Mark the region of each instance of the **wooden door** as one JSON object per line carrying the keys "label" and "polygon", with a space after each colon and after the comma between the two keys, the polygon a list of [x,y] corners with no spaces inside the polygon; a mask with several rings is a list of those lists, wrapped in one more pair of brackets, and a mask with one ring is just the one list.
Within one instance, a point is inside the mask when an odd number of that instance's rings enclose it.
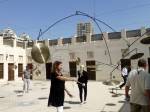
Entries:
{"label": "wooden door", "polygon": [[23,64],[19,63],[21,64],[18,64],[18,77],[22,77],[23,73]]}
{"label": "wooden door", "polygon": [[150,74],[150,58],[148,58],[148,71]]}
{"label": "wooden door", "polygon": [[3,79],[4,78],[3,67],[3,63],[0,63],[0,79]]}
{"label": "wooden door", "polygon": [[71,61],[70,63],[69,61],[69,67],[70,73],[70,77],[76,77],[77,68],[76,63],[75,61]]}
{"label": "wooden door", "polygon": [[121,71],[123,67],[124,68],[126,66],[131,66],[131,60],[129,59],[121,59]]}
{"label": "wooden door", "polygon": [[[94,67],[95,65],[95,61],[93,60],[89,60],[91,61],[86,61],[87,70],[89,77],[88,75],[89,79],[90,80],[96,80],[96,68]],[[87,67],[89,66],[94,66],[92,67]]]}
{"label": "wooden door", "polygon": [[46,63],[46,79],[49,79],[47,80],[51,79],[52,66],[52,63]]}
{"label": "wooden door", "polygon": [[14,80],[14,63],[9,63],[8,66],[8,81],[10,81]]}
{"label": "wooden door", "polygon": [[32,81],[33,77],[32,75],[34,74],[32,72],[33,68],[33,64],[32,63],[28,63],[27,65],[31,71],[32,76],[31,74],[30,78]]}

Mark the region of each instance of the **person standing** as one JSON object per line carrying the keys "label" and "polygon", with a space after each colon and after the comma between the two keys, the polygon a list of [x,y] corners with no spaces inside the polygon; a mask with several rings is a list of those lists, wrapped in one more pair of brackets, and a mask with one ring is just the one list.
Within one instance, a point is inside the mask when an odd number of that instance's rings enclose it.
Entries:
{"label": "person standing", "polygon": [[[125,94],[127,98],[130,98],[130,104],[131,112],[150,112],[150,74],[145,71],[146,69],[147,64],[145,59],[140,59],[138,62],[138,69],[132,70],[129,75],[126,85],[125,90]],[[129,90],[131,86],[131,98],[129,95]]]}
{"label": "person standing", "polygon": [[52,106],[56,107],[57,111],[58,112],[63,112],[64,98],[64,91],[71,97],[73,97],[71,93],[66,89],[65,85],[65,81],[75,81],[74,79],[66,77],[63,76],[61,72],[62,68],[62,62],[58,61],[55,61],[53,65],[53,70],[52,70],[53,72],[51,74],[51,84],[49,97],[48,102],[48,107],[51,106]]}
{"label": "person standing", "polygon": [[[84,65],[82,65],[81,64],[80,69],[78,72],[78,76],[77,74],[78,78],[78,84],[77,82],[79,90],[79,95],[81,103],[81,104],[86,103],[87,95],[87,87],[88,79],[88,75],[87,71],[84,70]],[[84,103],[83,101],[83,97],[82,99],[83,93],[84,90]],[[79,82],[80,82],[80,83],[79,84]]]}
{"label": "person standing", "polygon": [[126,83],[128,76],[129,72],[131,71],[131,67],[129,66],[125,66],[122,70],[121,72],[122,76],[124,82],[119,86],[120,88],[121,90],[123,86],[124,87]]}
{"label": "person standing", "polygon": [[28,66],[26,66],[26,68],[23,73],[22,77],[23,83],[24,81],[23,88],[23,92],[26,93],[24,92],[28,93],[29,91],[30,86],[30,82],[31,72]]}

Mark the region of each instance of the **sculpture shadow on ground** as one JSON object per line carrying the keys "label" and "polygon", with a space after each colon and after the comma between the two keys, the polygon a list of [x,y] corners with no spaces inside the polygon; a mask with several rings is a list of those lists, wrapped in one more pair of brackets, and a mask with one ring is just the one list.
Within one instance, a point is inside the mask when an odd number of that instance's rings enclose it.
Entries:
{"label": "sculpture shadow on ground", "polygon": [[0,98],[6,98],[4,96],[0,96]]}
{"label": "sculpture shadow on ground", "polygon": [[64,110],[69,109],[71,109],[71,107],[69,106],[64,106],[63,108]]}
{"label": "sculpture shadow on ground", "polygon": [[80,104],[80,102],[78,101],[65,101],[65,103],[72,104]]}
{"label": "sculpture shadow on ground", "polygon": [[39,97],[38,100],[47,100],[49,98],[47,97]]}
{"label": "sculpture shadow on ground", "polygon": [[112,103],[108,103],[104,105],[108,106],[116,106],[116,104]]}
{"label": "sculpture shadow on ground", "polygon": [[14,90],[14,91],[16,94],[21,93],[23,93],[23,90]]}
{"label": "sculpture shadow on ground", "polygon": [[119,97],[125,94],[117,93],[119,94],[113,94],[112,97]]}

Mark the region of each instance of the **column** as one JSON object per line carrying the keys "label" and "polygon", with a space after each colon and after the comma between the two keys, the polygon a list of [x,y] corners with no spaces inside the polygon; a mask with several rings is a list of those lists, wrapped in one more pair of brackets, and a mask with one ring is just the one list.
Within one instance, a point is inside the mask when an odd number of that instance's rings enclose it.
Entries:
{"label": "column", "polygon": [[76,42],[76,37],[74,37],[76,36],[72,37],[71,42],[73,44],[77,43]]}
{"label": "column", "polygon": [[7,54],[4,54],[4,62],[3,60],[4,63],[3,68],[4,80],[7,81],[8,81],[8,61],[7,63],[8,59],[8,57],[6,61],[6,58]]}
{"label": "column", "polygon": [[122,30],[121,31],[121,38],[126,38],[126,30],[124,29]]}
{"label": "column", "polygon": [[59,38],[58,41],[58,45],[62,45],[62,38]]}
{"label": "column", "polygon": [[17,44],[17,42],[16,37],[13,41],[13,47],[16,48]]}
{"label": "column", "polygon": [[145,27],[141,27],[141,36],[142,36],[142,34],[143,36],[142,38],[144,38],[148,36],[146,35],[144,35],[143,34],[146,32],[146,28]]}
{"label": "column", "polygon": [[0,36],[0,45],[3,45],[3,38],[4,37]]}
{"label": "column", "polygon": [[49,40],[47,38],[45,41],[45,45],[48,46],[49,46]]}

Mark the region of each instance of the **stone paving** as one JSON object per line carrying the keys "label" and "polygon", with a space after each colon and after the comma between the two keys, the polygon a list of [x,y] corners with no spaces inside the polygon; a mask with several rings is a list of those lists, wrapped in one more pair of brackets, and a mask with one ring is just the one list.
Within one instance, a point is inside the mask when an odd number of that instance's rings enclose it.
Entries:
{"label": "stone paving", "polygon": [[[15,82],[1,83],[0,84],[0,112],[56,112],[56,109],[53,107],[47,107],[47,102],[49,94],[50,82],[51,81],[31,81],[31,87],[29,93],[23,93],[22,90],[23,82],[21,81],[16,82],[14,81]],[[74,96],[73,98],[69,98],[66,94],[65,97],[64,112],[128,112],[129,110],[129,105],[128,103],[124,101],[124,90],[117,90],[118,95],[116,95],[109,92],[113,91],[111,90],[112,86],[108,86],[104,85],[100,82],[89,81],[88,86],[88,92],[87,103],[81,105],[79,101],[78,90],[78,88],[75,82],[68,82],[67,81],[66,86],[68,89]]]}

